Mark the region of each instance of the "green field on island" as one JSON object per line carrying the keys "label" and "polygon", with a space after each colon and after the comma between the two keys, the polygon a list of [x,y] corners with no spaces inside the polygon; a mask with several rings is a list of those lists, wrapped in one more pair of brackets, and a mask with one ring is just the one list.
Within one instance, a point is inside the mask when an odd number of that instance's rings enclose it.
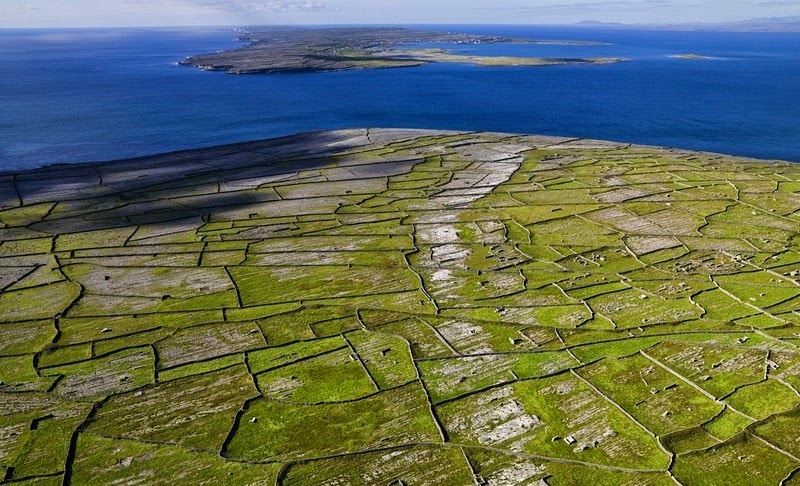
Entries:
{"label": "green field on island", "polygon": [[0,176],[0,479],[28,484],[332,484],[549,485],[800,484],[800,277],[800,165],[583,139],[490,133],[365,129],[324,132],[107,163],[50,167]]}

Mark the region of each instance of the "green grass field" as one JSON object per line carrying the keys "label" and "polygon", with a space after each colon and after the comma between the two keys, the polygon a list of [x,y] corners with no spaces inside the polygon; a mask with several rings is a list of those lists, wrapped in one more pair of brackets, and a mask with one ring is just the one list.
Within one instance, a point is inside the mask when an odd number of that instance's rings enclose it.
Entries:
{"label": "green grass field", "polygon": [[401,130],[353,130],[319,133],[93,165],[57,166],[1,176],[0,225],[0,480],[23,484],[327,484],[771,485],[800,483],[800,166],[676,150],[559,137]]}

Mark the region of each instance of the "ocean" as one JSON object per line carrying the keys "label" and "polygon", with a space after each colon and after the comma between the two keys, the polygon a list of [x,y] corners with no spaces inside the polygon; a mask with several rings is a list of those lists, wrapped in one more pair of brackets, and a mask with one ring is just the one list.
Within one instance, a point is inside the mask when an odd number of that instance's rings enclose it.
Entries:
{"label": "ocean", "polygon": [[[534,133],[603,139],[717,152],[768,159],[800,160],[800,34],[648,31],[560,27],[447,25],[426,28],[524,38],[599,41],[607,45],[510,44],[445,46],[463,54],[557,57],[625,57],[629,62],[606,65],[531,67],[481,67],[457,64],[435,64],[414,68],[343,72],[237,76],[176,65],[185,56],[238,47],[233,28],[0,30],[0,171],[25,169],[49,164],[108,160],[327,129],[362,127],[397,127]],[[715,58],[705,61],[670,58],[686,52]]]}

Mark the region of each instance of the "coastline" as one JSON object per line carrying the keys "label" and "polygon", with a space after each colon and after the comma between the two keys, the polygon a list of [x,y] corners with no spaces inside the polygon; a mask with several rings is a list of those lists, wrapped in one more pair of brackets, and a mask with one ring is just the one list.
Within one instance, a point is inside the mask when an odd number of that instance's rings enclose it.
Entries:
{"label": "coastline", "polygon": [[367,132],[372,131],[404,133],[410,136],[459,135],[478,133],[507,137],[525,137],[582,141],[588,144],[625,146],[660,152],[690,154],[712,157],[721,157],[756,163],[800,164],[796,162],[773,158],[762,158],[668,146],[643,144],[629,142],[560,135],[529,134],[506,132],[494,132],[463,130],[400,128],[378,128],[350,128],[303,131],[287,135],[213,145],[185,148],[136,156],[77,162],[55,162],[28,169],[0,171],[0,177],[11,177],[28,173],[90,169],[116,165],[133,167],[139,164],[160,161],[182,162],[213,156],[220,153],[231,153],[242,151],[260,150],[266,147],[288,144],[292,145],[306,143],[325,136],[357,132]]}

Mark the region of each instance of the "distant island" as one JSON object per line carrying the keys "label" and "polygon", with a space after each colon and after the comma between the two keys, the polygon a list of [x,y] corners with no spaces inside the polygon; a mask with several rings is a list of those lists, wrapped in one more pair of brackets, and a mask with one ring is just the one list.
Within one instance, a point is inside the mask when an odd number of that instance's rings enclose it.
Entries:
{"label": "distant island", "polygon": [[601,45],[595,42],[513,39],[504,37],[430,31],[400,28],[315,28],[279,27],[263,32],[243,32],[238,39],[251,43],[241,48],[189,57],[179,64],[211,71],[224,71],[234,74],[341,71],[346,70],[409,67],[438,62],[455,62],[491,66],[538,66],[576,64],[604,64],[624,61],[619,58],[542,58],[499,56],[468,56],[455,54],[444,49],[416,49],[408,47],[420,43],[455,44],[527,43],[578,45]]}
{"label": "distant island", "polygon": [[658,30],[693,31],[747,32],[800,32],[800,16],[788,16],[786,17],[777,17],[759,18],[736,21],[716,23],[695,22],[685,23],[649,24],[629,24],[610,22],[585,21],[572,24],[572,27],[618,29]]}
{"label": "distant island", "polygon": [[681,54],[670,55],[669,57],[675,59],[691,60],[700,61],[706,61],[718,59],[714,57],[695,54],[693,53],[685,53]]}

